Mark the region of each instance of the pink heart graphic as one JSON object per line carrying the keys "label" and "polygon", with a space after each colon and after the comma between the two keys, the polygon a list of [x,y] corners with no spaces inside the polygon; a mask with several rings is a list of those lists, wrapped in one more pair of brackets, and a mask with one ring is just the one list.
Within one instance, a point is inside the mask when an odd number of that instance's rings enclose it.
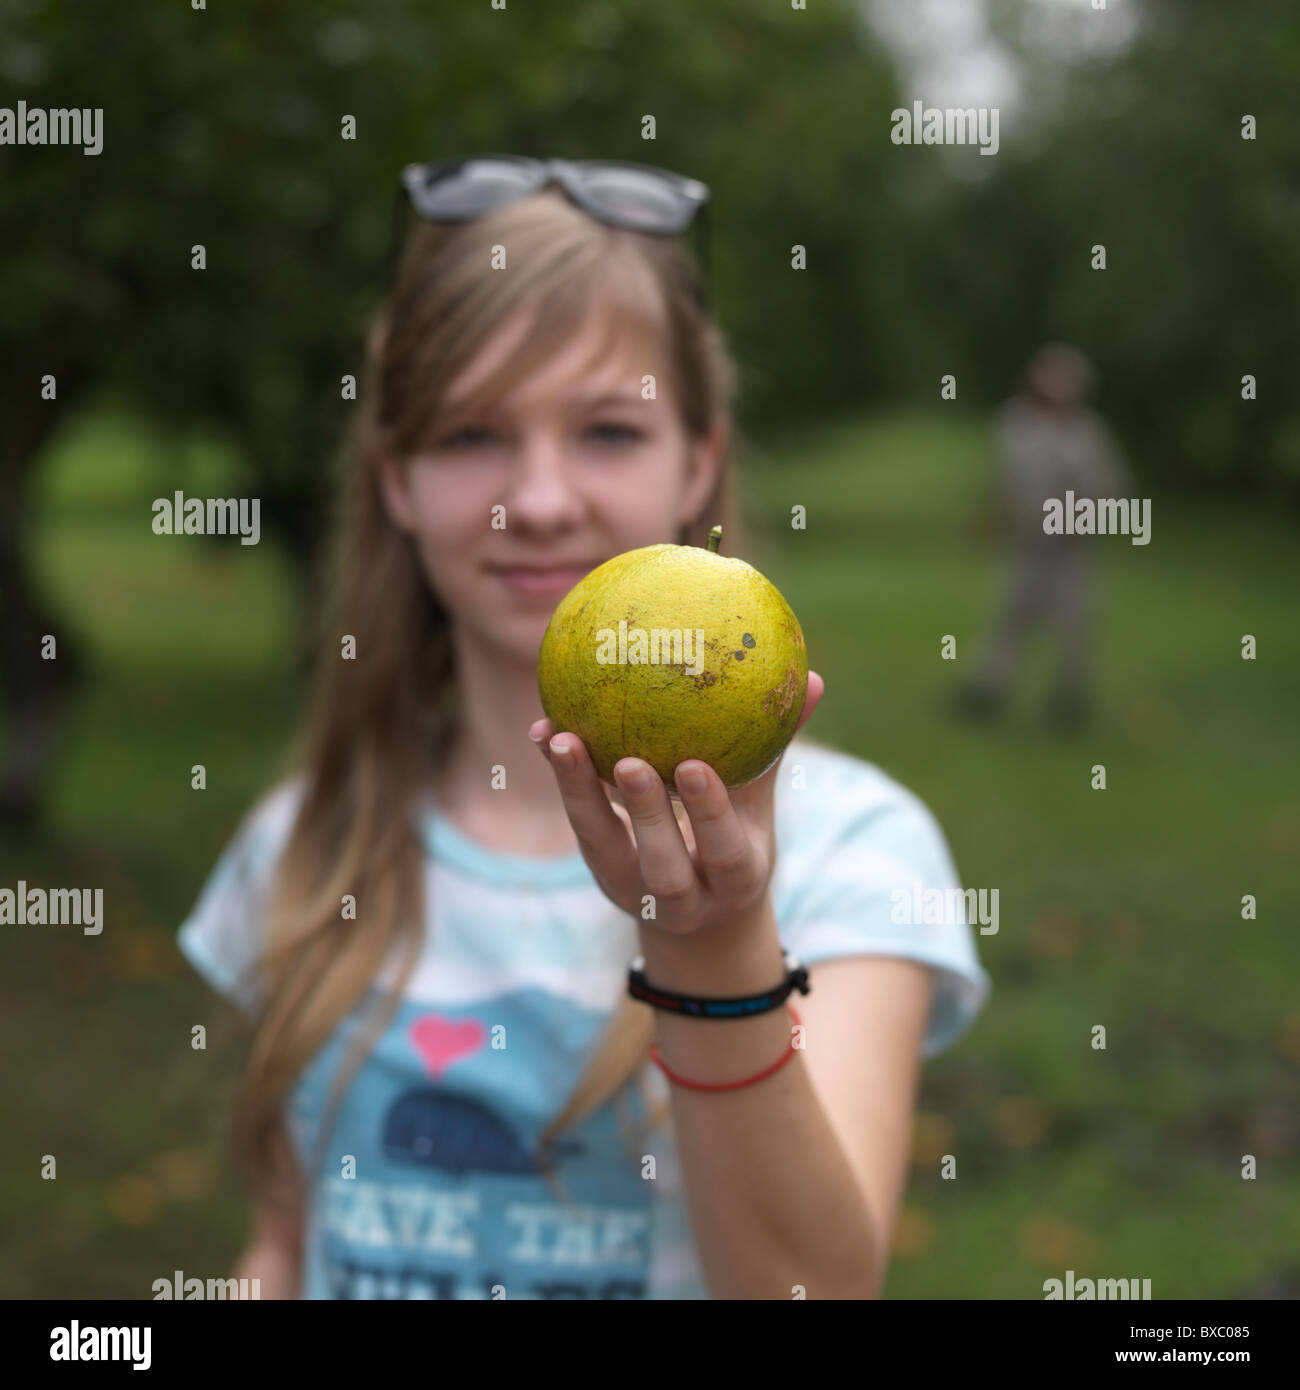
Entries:
{"label": "pink heart graphic", "polygon": [[476,1019],[452,1020],[439,1015],[430,1014],[419,1018],[410,1026],[409,1035],[411,1043],[419,1053],[428,1072],[437,1080],[456,1061],[477,1051],[483,1046],[486,1030],[483,1024]]}

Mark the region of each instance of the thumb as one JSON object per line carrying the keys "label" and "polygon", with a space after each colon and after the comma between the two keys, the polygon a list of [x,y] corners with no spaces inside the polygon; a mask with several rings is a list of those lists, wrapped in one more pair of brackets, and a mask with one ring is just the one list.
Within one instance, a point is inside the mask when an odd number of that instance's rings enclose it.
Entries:
{"label": "thumb", "polygon": [[824,682],[822,677],[814,671],[810,670],[808,674],[807,690],[804,705],[795,732],[799,731],[807,721],[819,703],[824,693]]}

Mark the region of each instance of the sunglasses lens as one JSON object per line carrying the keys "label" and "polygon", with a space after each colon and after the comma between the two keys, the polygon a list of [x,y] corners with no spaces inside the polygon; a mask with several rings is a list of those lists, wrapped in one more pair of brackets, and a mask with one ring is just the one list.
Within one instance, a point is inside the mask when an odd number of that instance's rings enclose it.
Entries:
{"label": "sunglasses lens", "polygon": [[610,166],[587,165],[581,168],[582,188],[587,197],[604,212],[634,225],[666,234],[677,234],[688,225],[695,210],[695,204],[668,181],[647,172]]}
{"label": "sunglasses lens", "polygon": [[483,215],[516,199],[536,182],[536,174],[530,167],[501,160],[471,159],[462,164],[457,170],[419,189],[415,196],[418,208],[427,216],[450,220],[467,219]]}

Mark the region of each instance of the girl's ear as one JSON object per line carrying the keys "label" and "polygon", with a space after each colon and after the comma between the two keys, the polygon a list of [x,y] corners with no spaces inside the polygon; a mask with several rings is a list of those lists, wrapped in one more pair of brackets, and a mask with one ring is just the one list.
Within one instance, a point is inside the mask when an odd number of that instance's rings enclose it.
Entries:
{"label": "girl's ear", "polygon": [[681,519],[684,525],[696,519],[716,487],[723,459],[725,458],[730,436],[730,426],[724,418],[716,418],[705,438],[692,444],[689,455],[688,472]]}
{"label": "girl's ear", "polygon": [[377,462],[380,490],[388,516],[398,530],[410,535],[416,528],[414,510],[410,496],[407,470],[403,461],[386,452],[380,455]]}

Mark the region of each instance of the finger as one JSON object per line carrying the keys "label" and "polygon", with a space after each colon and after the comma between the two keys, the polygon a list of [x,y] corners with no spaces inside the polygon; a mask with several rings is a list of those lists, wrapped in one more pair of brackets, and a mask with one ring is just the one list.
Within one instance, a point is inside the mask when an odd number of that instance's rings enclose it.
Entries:
{"label": "finger", "polygon": [[[555,734],[554,726],[548,718],[541,718],[529,727],[529,737],[539,748],[549,764],[551,760],[549,754],[549,741]],[[622,805],[622,793],[617,787],[601,779],[599,786],[630,835],[631,831],[631,823]]]}
{"label": "finger", "polygon": [[598,878],[632,894],[640,885],[640,871],[637,854],[626,828],[603,792],[598,776],[581,740],[572,733],[560,733],[539,746],[553,769],[567,816],[589,865]]}
{"label": "finger", "polygon": [[[530,740],[537,746],[548,763],[552,761],[549,748],[549,742],[556,732],[549,718],[541,718],[528,728]],[[601,779],[599,783],[601,789],[614,807],[621,812],[621,792],[614,786]],[[623,814],[621,818],[630,832],[630,823]]]}
{"label": "finger", "polygon": [[700,895],[699,881],[685,844],[666,788],[655,770],[641,759],[629,757],[620,760],[614,767],[614,774],[631,820],[645,886],[655,899],[675,915],[689,915],[698,907]]}
{"label": "finger", "polygon": [[757,852],[735,810],[722,780],[708,764],[699,760],[686,760],[675,771],[675,783],[690,818],[699,869],[720,906],[748,901],[759,878]]}

